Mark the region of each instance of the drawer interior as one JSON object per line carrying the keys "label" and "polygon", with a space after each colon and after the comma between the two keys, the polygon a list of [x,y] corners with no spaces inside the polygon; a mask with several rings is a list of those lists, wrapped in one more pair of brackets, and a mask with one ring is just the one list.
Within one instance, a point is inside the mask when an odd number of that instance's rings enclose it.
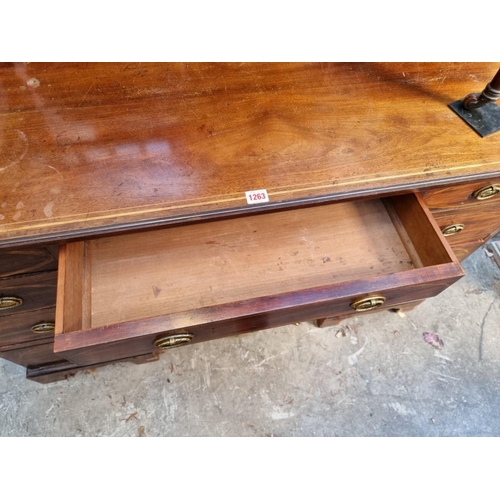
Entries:
{"label": "drawer interior", "polygon": [[446,264],[456,260],[428,211],[417,195],[406,195],[382,200],[377,199],[324,205],[201,223],[67,244],[61,248],[56,327],[56,333],[95,328],[135,320],[263,297],[277,296],[288,292],[382,276],[422,267]]}

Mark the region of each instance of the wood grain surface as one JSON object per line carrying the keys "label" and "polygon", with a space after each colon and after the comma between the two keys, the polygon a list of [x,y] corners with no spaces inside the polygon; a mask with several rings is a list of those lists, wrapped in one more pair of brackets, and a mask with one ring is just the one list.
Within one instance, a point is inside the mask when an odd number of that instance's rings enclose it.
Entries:
{"label": "wood grain surface", "polygon": [[[18,246],[115,232],[285,206],[398,192],[498,176],[500,165],[500,134],[481,138],[446,106],[473,91],[480,91],[498,69],[497,63],[373,63],[241,64],[177,63],[173,64],[3,63],[0,72],[0,247]],[[245,190],[268,189],[270,203],[263,205],[246,205]]]}
{"label": "wood grain surface", "polygon": [[496,204],[500,203],[500,192],[494,194],[486,199],[477,199],[474,195],[477,190],[483,189],[492,186],[500,186],[500,176],[487,181],[471,182],[455,186],[450,186],[439,188],[430,189],[422,193],[423,198],[429,208],[433,212],[452,209],[479,206],[490,204]]}
{"label": "wood grain surface", "polygon": [[446,238],[449,243],[455,245],[459,245],[478,240],[486,241],[492,237],[500,231],[500,203],[476,207],[437,212],[434,215],[436,221],[441,229],[454,224],[465,224],[463,230]]}
{"label": "wood grain surface", "polygon": [[[187,329],[194,335],[193,343],[294,322],[353,313],[352,302],[375,293],[385,296],[384,306],[391,307],[436,295],[462,276],[464,272],[419,195],[406,195],[383,200],[339,203],[178,227],[155,231],[67,244],[61,250],[59,289],[66,292],[58,294],[55,345],[55,352],[76,363],[85,365],[115,360],[151,352],[155,338],[164,331]],[[418,261],[418,265],[408,260],[410,255]]]}
{"label": "wood grain surface", "polygon": [[0,309],[0,317],[7,316],[11,316],[13,323],[17,321],[16,316],[32,310],[53,307],[56,303],[57,271],[50,271],[0,280],[0,298],[5,297],[16,297],[22,299],[22,303],[19,306],[5,309]]}
{"label": "wood grain surface", "polygon": [[53,350],[54,345],[52,341],[50,342],[45,341],[45,343],[42,343],[25,347],[8,350],[4,350],[0,351],[0,357],[8,360],[19,365],[32,368],[41,366],[47,364],[52,364],[60,362],[64,360],[64,358],[55,354]]}
{"label": "wood grain surface", "polygon": [[346,202],[176,227],[153,231],[96,239],[64,245],[61,250],[56,333],[69,332],[157,316],[263,297],[273,298],[290,292],[395,274],[417,268],[437,266],[456,262],[450,248],[428,211],[416,195],[405,195],[382,200],[367,200],[360,202]]}
{"label": "wood grain surface", "polygon": [[53,339],[54,332],[48,331],[37,333],[30,329],[35,325],[42,323],[55,323],[55,307],[32,310],[16,316],[0,316],[0,349],[7,348],[13,348],[12,346],[18,345],[23,343],[34,342],[39,343],[39,339]]}

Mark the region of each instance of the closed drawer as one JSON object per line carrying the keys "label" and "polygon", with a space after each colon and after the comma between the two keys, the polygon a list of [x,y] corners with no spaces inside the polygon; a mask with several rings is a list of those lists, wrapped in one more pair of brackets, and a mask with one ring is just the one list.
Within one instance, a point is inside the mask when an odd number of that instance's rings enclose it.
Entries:
{"label": "closed drawer", "polygon": [[484,242],[483,240],[478,240],[476,241],[462,243],[452,244],[451,246],[454,253],[460,261],[461,261],[470,255],[482,246]]}
{"label": "closed drawer", "polygon": [[419,300],[437,294],[463,275],[460,265],[419,196],[407,195],[388,199],[326,205],[251,216],[68,244],[61,248],[56,319],[55,352],[78,364],[93,364],[147,353],[158,348],[180,345],[326,316],[339,315],[352,311],[357,300],[366,300],[358,307],[362,310],[378,304],[389,305]]}
{"label": "closed drawer", "polygon": [[45,247],[23,249],[1,252],[0,255],[0,279],[17,275],[34,273],[44,271],[57,270],[58,258],[58,246],[49,246]]}
{"label": "closed drawer", "polygon": [[53,352],[54,345],[52,341],[49,343],[42,343],[25,347],[0,351],[0,357],[8,360],[22,366],[29,368],[35,368],[47,364],[51,364],[63,361],[65,360]]}
{"label": "closed drawer", "polygon": [[10,315],[15,315],[37,309],[54,307],[56,302],[57,271],[52,272],[38,273],[30,275],[0,280],[0,317]]}
{"label": "closed drawer", "polygon": [[55,307],[46,309],[39,309],[27,312],[23,314],[0,317],[0,347],[8,346],[30,342],[37,341],[41,339],[53,339],[55,323]]}
{"label": "closed drawer", "polygon": [[493,203],[500,203],[500,177],[491,180],[469,183],[456,186],[433,189],[422,193],[425,202],[431,211],[445,210],[467,206],[472,206]]}
{"label": "closed drawer", "polygon": [[448,233],[447,238],[451,246],[472,242],[476,240],[481,240],[485,241],[497,233],[500,229],[500,204],[492,205],[446,211],[434,213],[433,215],[441,230]]}

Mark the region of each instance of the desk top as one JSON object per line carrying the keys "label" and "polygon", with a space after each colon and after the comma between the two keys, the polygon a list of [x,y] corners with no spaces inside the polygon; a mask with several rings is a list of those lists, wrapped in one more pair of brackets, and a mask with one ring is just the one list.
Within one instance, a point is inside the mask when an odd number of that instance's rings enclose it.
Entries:
{"label": "desk top", "polygon": [[[205,63],[147,64],[75,64],[7,63],[0,66],[0,247],[63,240],[285,206],[399,192],[462,181],[492,177],[500,172],[500,133],[482,139],[446,105],[472,92],[480,92],[498,70],[498,64],[469,63],[451,64],[416,63],[212,64]],[[269,204],[247,205],[246,190],[267,189]]]}

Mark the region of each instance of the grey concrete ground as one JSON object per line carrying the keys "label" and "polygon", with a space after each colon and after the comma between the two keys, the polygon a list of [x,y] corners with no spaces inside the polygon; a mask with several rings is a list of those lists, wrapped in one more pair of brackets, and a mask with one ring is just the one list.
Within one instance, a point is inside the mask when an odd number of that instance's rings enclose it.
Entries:
{"label": "grey concrete ground", "polygon": [[[437,297],[428,300],[403,316],[385,312],[344,321],[339,327],[319,329],[309,322],[181,348],[164,353],[159,362],[144,365],[118,364],[80,373],[65,381],[46,386],[25,380],[24,369],[0,359],[0,436],[500,436],[500,269],[482,248],[463,262],[468,275]],[[440,351],[423,341],[423,332],[436,332],[445,343]]]}

